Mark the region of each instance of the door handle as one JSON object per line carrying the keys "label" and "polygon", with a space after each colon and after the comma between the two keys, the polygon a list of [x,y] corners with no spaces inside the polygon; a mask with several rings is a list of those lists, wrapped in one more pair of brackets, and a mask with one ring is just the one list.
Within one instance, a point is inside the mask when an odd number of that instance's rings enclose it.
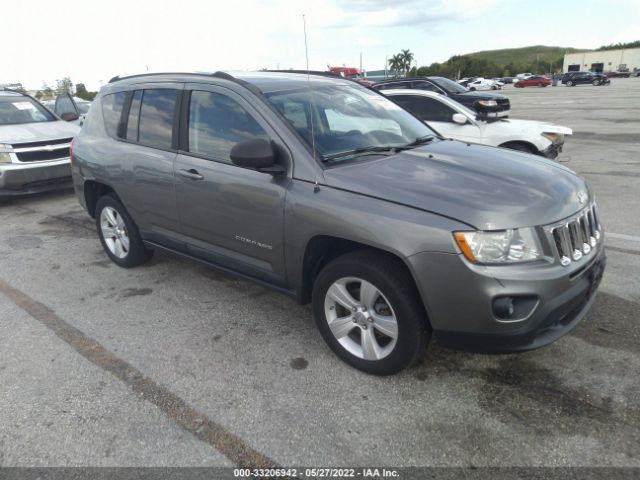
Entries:
{"label": "door handle", "polygon": [[180,176],[193,180],[201,180],[204,178],[196,169],[192,169],[186,170],[181,168],[178,172]]}

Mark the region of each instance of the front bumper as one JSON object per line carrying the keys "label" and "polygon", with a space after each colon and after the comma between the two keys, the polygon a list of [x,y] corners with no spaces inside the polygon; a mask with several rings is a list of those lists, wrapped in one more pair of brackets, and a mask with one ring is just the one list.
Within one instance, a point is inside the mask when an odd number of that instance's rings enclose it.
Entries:
{"label": "front bumper", "polygon": [[15,163],[0,165],[0,196],[12,196],[36,193],[58,189],[72,187],[70,164],[68,157],[67,159],[57,160],[53,162],[48,162],[21,164]]}
{"label": "front bumper", "polygon": [[540,152],[541,155],[548,158],[552,159],[556,159],[560,152],[561,153],[563,149],[564,141],[560,143],[553,143],[551,144],[545,149]]}
{"label": "front bumper", "polygon": [[[528,351],[550,344],[571,331],[587,313],[592,304],[606,264],[604,248],[601,241],[596,252],[570,268],[559,265],[523,265],[516,267],[469,267],[460,255],[439,253],[426,253],[413,256],[413,268],[426,273],[417,280],[436,339],[444,346],[461,350],[488,353],[502,353]],[[535,306],[524,318],[513,321],[500,320],[496,317],[493,307],[494,299],[506,296],[536,298]],[[497,276],[502,268],[504,275]],[[512,269],[508,273],[503,268]]]}

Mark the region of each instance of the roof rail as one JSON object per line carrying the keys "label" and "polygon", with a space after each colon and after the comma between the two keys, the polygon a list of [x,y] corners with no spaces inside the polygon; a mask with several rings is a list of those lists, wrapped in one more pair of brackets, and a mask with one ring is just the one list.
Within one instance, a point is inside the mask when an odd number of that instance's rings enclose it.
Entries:
{"label": "roof rail", "polygon": [[214,76],[210,73],[198,72],[156,72],[152,73],[151,72],[145,73],[129,75],[120,77],[118,75],[111,78],[108,82],[108,84],[127,79],[149,76],[166,75],[183,75],[206,76]]}

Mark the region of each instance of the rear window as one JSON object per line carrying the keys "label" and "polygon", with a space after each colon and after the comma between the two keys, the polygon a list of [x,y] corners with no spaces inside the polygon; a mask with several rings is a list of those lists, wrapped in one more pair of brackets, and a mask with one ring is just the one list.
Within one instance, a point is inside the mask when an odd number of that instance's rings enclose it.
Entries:
{"label": "rear window", "polygon": [[108,134],[113,137],[116,137],[118,132],[118,125],[120,121],[126,95],[125,91],[106,95],[102,98],[102,108],[105,127]]}
{"label": "rear window", "polygon": [[173,89],[149,89],[144,91],[140,113],[138,137],[139,142],[143,144],[159,148],[170,149],[172,146],[172,137],[174,112],[177,96],[177,90]]}
{"label": "rear window", "polygon": [[56,119],[42,106],[28,97],[24,96],[2,96],[0,99],[0,125],[20,124],[52,121]]}

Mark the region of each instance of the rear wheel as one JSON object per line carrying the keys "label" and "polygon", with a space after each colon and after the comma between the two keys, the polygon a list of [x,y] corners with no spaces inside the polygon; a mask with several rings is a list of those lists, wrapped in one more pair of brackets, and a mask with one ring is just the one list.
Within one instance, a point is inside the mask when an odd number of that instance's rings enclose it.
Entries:
{"label": "rear wheel", "polygon": [[540,87],[545,87],[545,84],[541,82],[537,85]]}
{"label": "rear wheel", "polygon": [[400,262],[386,255],[373,252],[357,252],[344,255],[330,262],[320,273],[314,283],[312,301],[315,321],[325,341],[338,357],[350,365],[365,372],[378,375],[387,375],[396,373],[416,362],[423,355],[430,333],[424,310],[412,278]]}
{"label": "rear wheel", "polygon": [[574,82],[570,80],[569,79],[566,83],[566,87],[567,86],[569,87],[574,86]]}
{"label": "rear wheel", "polygon": [[112,261],[121,267],[128,268],[142,264],[149,260],[153,252],[147,249],[142,241],[139,231],[135,223],[117,197],[111,193],[99,198],[96,207],[96,226],[100,240],[105,251]]}
{"label": "rear wheel", "polygon": [[470,91],[474,91],[477,89],[474,87],[470,87],[469,89]]}

